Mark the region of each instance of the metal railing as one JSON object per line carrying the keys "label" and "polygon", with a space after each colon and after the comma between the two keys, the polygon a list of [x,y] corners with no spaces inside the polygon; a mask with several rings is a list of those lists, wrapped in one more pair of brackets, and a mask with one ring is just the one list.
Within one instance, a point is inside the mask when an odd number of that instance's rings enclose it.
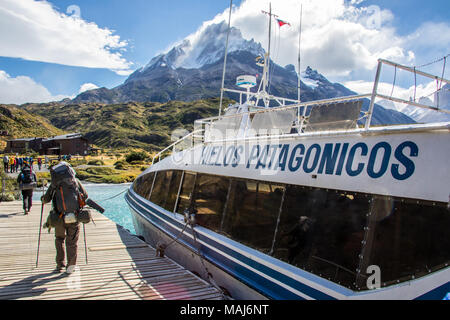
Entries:
{"label": "metal railing", "polygon": [[[202,130],[195,130],[181,138],[159,152],[152,158],[152,166],[155,162],[155,160],[161,161],[161,156],[166,152],[172,149],[172,152],[176,151],[175,147],[190,138],[191,140],[188,146],[189,147],[191,147],[195,145],[193,144],[199,140],[194,140],[199,138],[202,139],[203,135],[200,135],[201,131]],[[180,151],[183,150],[182,148]],[[202,140],[200,141],[203,142]]]}
{"label": "metal railing", "polygon": [[[449,85],[450,81],[441,77],[426,73],[419,70],[382,59],[379,59],[377,70],[372,93],[371,93],[304,102],[299,103],[297,100],[282,98],[266,94],[266,98],[277,102],[280,106],[272,108],[265,108],[250,104],[247,105],[249,111],[201,119],[194,121],[194,131],[174,142],[153,157],[152,164],[154,164],[156,160],[160,161],[163,154],[169,150],[175,151],[175,147],[179,145],[184,141],[191,139],[187,147],[192,147],[198,143],[221,142],[225,142],[242,139],[252,139],[262,136],[272,136],[277,138],[288,137],[307,134],[305,130],[309,124],[311,110],[316,107],[335,104],[338,108],[339,103],[352,102],[370,98],[370,103],[367,112],[360,111],[358,119],[340,119],[336,122],[360,121],[366,119],[362,129],[357,124],[353,127],[339,130],[343,132],[370,130],[376,99],[380,98],[399,103],[443,113],[450,114],[449,110],[443,109],[438,106],[433,106],[427,105],[414,101],[405,100],[397,97],[389,96],[379,93],[378,90],[382,66],[384,64],[423,76]],[[287,132],[281,133],[277,130],[267,131],[253,132],[250,136],[252,121],[256,115],[266,113],[282,113],[280,112],[293,111],[295,118],[290,129],[294,129],[297,133]],[[235,118],[236,123],[231,123],[232,127],[230,136],[224,135],[220,140],[210,135],[212,129],[224,123],[228,120],[232,121]],[[225,91],[240,94],[239,101],[239,105],[242,105],[243,96],[246,96],[248,101],[253,98],[260,99],[260,93],[254,93],[246,91],[223,89]],[[237,135],[239,129],[243,135]],[[331,120],[329,124],[334,123]],[[221,127],[223,132],[224,126]],[[331,129],[328,131],[335,131]]]}

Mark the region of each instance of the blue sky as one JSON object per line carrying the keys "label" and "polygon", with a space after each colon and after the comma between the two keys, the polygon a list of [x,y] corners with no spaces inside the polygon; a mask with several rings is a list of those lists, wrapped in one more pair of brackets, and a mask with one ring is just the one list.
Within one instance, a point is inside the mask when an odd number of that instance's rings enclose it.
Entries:
{"label": "blue sky", "polygon": [[[48,101],[77,95],[81,88],[105,87],[111,88],[122,83],[132,71],[146,64],[157,54],[165,51],[188,36],[195,42],[195,31],[201,32],[206,22],[216,22],[227,16],[230,0],[128,0],[52,0],[48,1],[22,0],[0,0],[0,103],[16,103]],[[296,44],[299,2],[303,3],[304,12],[302,54],[305,64],[302,69],[309,65],[334,81],[339,81],[355,90],[365,90],[373,77],[377,57],[381,56],[409,65],[419,65],[448,54],[450,46],[450,1],[446,0],[284,0],[271,0],[273,8],[279,15],[292,23],[292,28],[278,34],[282,48],[276,58],[280,64],[296,63],[296,49],[284,50],[289,45]],[[234,0],[233,25],[239,27],[246,38],[254,38],[265,46],[265,40],[262,30],[266,21],[260,14],[260,9],[267,9],[267,0]],[[411,85],[405,82],[399,90],[409,90]],[[438,71],[441,66],[437,65],[426,71]],[[335,53],[330,57],[330,49]],[[387,72],[386,84],[390,76]]]}

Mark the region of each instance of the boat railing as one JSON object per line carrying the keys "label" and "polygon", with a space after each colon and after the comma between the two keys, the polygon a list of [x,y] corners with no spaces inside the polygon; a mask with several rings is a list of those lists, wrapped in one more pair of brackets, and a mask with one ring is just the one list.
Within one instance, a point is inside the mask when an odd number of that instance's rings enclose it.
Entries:
{"label": "boat railing", "polygon": [[[263,97],[260,92],[254,93],[245,91],[226,89],[222,90],[240,94],[238,106],[246,105],[246,112],[237,112],[237,108],[230,106],[223,115],[196,120],[194,124],[194,131],[177,140],[154,156],[152,164],[157,160],[161,160],[161,156],[170,150],[174,151],[185,141],[185,145],[182,149],[200,144],[215,142],[231,142],[241,140],[249,140],[268,137],[278,139],[314,133],[331,132],[362,132],[370,129],[375,106],[376,99],[383,99],[419,108],[431,110],[442,113],[450,114],[450,110],[436,106],[427,105],[413,100],[406,100],[392,95],[388,96],[379,92],[378,87],[383,64],[422,76],[433,79],[442,84],[450,84],[450,80],[386,60],[379,59],[372,93],[318,100],[305,102],[272,96],[265,92]],[[259,99],[269,99],[276,102],[280,106],[266,108],[250,102],[252,98]],[[362,100],[371,98],[367,111],[362,111]],[[247,102],[243,103],[244,94],[247,98]]]}
{"label": "boat railing", "polygon": [[[195,130],[193,131],[174,142],[167,147],[162,150],[155,155],[152,160],[152,166],[155,162],[156,159],[158,163],[160,160],[161,162],[161,158],[165,153],[169,154],[175,152],[181,151],[183,150],[191,147],[198,143],[203,143],[203,136],[201,130]],[[176,149],[178,145],[179,149]]]}
{"label": "boat railing", "polygon": [[[443,83],[450,84],[450,80],[435,75],[418,70],[416,67],[410,67],[406,66],[393,62],[383,59],[379,59],[373,88],[371,96],[370,104],[368,112],[368,116],[365,124],[365,128],[369,129],[374,110],[375,100],[378,98],[380,98],[407,105],[420,108],[427,109],[443,113],[450,114],[450,110],[445,109],[438,106],[440,105],[432,106],[428,105],[414,101],[417,99],[411,100],[407,100],[392,96],[392,92],[390,96],[380,94],[378,91],[378,87],[380,79],[383,64],[390,66],[395,68],[395,75],[397,70],[397,69],[409,72],[414,74],[415,80],[418,75],[428,78],[433,79],[437,82],[435,83],[440,83],[440,88],[435,92],[438,93],[441,89]],[[394,86],[395,84],[395,78],[394,80]]]}
{"label": "boat railing", "polygon": [[298,134],[314,131],[325,130],[352,130],[358,128],[357,122],[367,116],[367,113],[361,112],[362,99],[370,97],[372,94],[358,95],[312,101],[292,104],[274,108],[261,108],[249,106],[249,112],[229,114],[196,120],[193,127],[202,132],[204,142],[216,142],[257,137],[278,136],[291,136],[293,133]]}

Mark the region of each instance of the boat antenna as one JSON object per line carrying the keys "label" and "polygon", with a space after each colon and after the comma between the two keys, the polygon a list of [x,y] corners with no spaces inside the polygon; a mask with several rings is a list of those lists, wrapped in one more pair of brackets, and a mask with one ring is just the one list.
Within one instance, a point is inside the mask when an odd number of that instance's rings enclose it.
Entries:
{"label": "boat antenna", "polygon": [[227,56],[228,47],[230,30],[231,21],[232,5],[232,0],[230,0],[229,18],[228,23],[228,28],[226,40],[226,44],[225,51],[224,60],[223,71],[221,87],[220,101],[219,110],[219,117],[221,116],[223,99],[224,85],[226,68]]}
{"label": "boat antenna", "polygon": [[299,32],[299,36],[298,63],[298,101],[300,104],[301,100],[301,50],[300,52],[301,47],[301,43],[302,27],[302,5],[301,3],[300,17]]}

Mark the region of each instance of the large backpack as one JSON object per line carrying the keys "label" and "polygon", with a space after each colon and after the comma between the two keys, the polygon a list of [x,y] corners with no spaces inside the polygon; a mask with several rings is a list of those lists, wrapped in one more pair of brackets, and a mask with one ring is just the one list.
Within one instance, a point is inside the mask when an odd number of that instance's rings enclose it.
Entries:
{"label": "large backpack", "polygon": [[22,171],[23,176],[22,177],[22,182],[25,184],[29,184],[33,182],[33,176],[31,168],[27,167],[25,167]]}
{"label": "large backpack", "polygon": [[51,176],[51,184],[55,187],[54,200],[54,204],[58,212],[64,214],[69,213],[73,213],[77,214],[81,210],[83,202],[76,178],[75,177],[75,172],[69,164],[65,162],[61,162],[50,170]]}

